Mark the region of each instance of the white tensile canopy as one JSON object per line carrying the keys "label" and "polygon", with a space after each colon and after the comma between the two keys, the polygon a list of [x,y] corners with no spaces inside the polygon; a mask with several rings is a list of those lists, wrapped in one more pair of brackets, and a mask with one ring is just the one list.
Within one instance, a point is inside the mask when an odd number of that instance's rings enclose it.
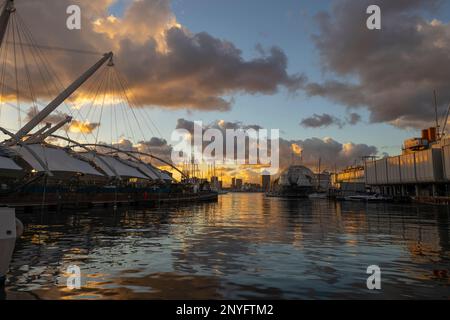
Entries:
{"label": "white tensile canopy", "polygon": [[62,148],[45,146],[38,144],[31,144],[33,145],[21,146],[16,146],[12,147],[33,169],[40,172],[42,171],[46,171],[46,168],[41,164],[45,164],[50,172],[71,172],[99,176],[104,176],[87,162],[76,158]]}
{"label": "white tensile canopy", "polygon": [[7,157],[0,156],[0,170],[6,170],[21,171],[24,169],[22,168],[15,163],[14,160],[11,159]]}
{"label": "white tensile canopy", "polygon": [[111,177],[115,177],[116,175],[113,169],[112,165],[110,169],[109,165],[107,161],[106,164],[101,160],[99,155],[94,153],[87,153],[87,152],[79,153],[79,154],[81,157],[86,159],[86,160],[94,162],[96,166],[100,168],[103,172],[105,172],[107,176]]}
{"label": "white tensile canopy", "polygon": [[79,153],[85,158],[92,161],[108,175],[113,178],[116,174],[122,177],[139,178],[149,180],[149,177],[145,175],[134,167],[129,165],[125,164],[122,160],[115,157],[103,155],[92,153]]}
{"label": "white tensile canopy", "polygon": [[4,173],[13,174],[19,173],[23,171],[23,168],[18,165],[13,159],[16,154],[14,151],[9,148],[5,146],[0,146],[0,172]]}
{"label": "white tensile canopy", "polygon": [[157,180],[172,181],[173,179],[166,173],[157,168],[152,165],[147,163],[143,163],[130,160],[122,160],[124,161],[131,166],[133,166],[137,168],[150,177],[155,180]]}
{"label": "white tensile canopy", "polygon": [[168,174],[167,173],[160,170],[159,171],[163,180],[169,181],[173,181],[173,178]]}
{"label": "white tensile canopy", "polygon": [[130,160],[120,160],[124,162],[128,165],[138,169],[153,180],[160,180],[161,178],[158,174],[158,172],[154,170],[152,170],[152,168],[145,164]]}

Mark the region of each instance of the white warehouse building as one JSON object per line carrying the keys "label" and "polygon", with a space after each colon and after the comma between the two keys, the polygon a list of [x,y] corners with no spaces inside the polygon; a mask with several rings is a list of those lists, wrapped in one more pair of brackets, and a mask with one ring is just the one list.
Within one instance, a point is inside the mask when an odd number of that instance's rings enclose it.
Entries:
{"label": "white warehouse building", "polygon": [[365,161],[365,184],[382,193],[393,196],[450,196],[450,139],[443,139],[433,144],[427,149],[407,153],[397,156],[389,157],[378,160],[370,161]]}

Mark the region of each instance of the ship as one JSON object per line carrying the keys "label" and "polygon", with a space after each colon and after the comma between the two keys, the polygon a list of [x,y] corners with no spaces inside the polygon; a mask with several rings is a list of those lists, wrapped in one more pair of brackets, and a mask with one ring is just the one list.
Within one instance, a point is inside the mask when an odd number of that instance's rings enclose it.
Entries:
{"label": "ship", "polygon": [[[152,206],[167,203],[181,204],[186,202],[209,201],[216,201],[218,193],[210,188],[208,184],[187,175],[170,162],[147,151],[118,147],[113,141],[99,143],[98,139],[105,98],[109,98],[122,115],[117,118],[115,109],[111,119],[111,130],[119,131],[118,123],[127,126],[134,138],[133,127],[141,129],[151,118],[145,114],[143,109],[130,105],[133,100],[129,93],[126,80],[115,67],[112,51],[99,55],[99,59],[70,84],[64,87],[57,81],[59,75],[53,74],[47,60],[41,56],[49,46],[40,46],[34,41],[29,27],[19,24],[26,22],[13,18],[17,13],[13,0],[7,0],[2,7],[0,17],[0,48],[17,55],[8,63],[2,62],[2,65],[12,65],[12,72],[9,72],[12,84],[0,83],[2,95],[2,107],[10,105],[10,101],[22,99],[36,111],[25,122],[19,121],[17,130],[11,130],[11,123],[7,124],[8,128],[0,126],[0,132],[8,138],[0,142],[0,206],[19,208],[52,208],[59,209],[101,206],[137,205]],[[71,115],[60,117],[63,113],[58,109],[69,102],[69,98],[87,82],[95,95],[84,115],[82,108],[73,108],[80,118],[76,119],[73,110],[68,108]],[[81,140],[69,137],[69,128],[76,120],[79,125],[89,123],[88,116],[97,99],[102,102],[95,134],[90,132],[91,136]],[[57,92],[51,95],[48,103],[41,108],[42,103],[32,86],[42,80],[48,88],[56,88]],[[18,41],[17,37],[7,41],[10,30],[15,30],[27,43]],[[13,71],[17,69],[16,60],[27,77],[15,75]],[[179,180],[174,179],[171,173],[160,168],[168,168],[180,176]],[[51,122],[47,119],[59,111],[57,119]],[[30,74],[40,75],[41,79],[28,79]],[[18,110],[20,121],[21,103],[12,106]],[[127,118],[127,112],[131,113],[136,123]],[[33,61],[34,66],[28,66],[27,61]],[[18,84],[29,87],[18,89]],[[8,59],[5,53],[1,58]],[[159,168],[154,162],[161,164]],[[114,118],[116,125],[112,124]],[[142,140],[146,138],[143,133]]]}
{"label": "ship", "polygon": [[275,179],[271,186],[270,191],[266,193],[266,196],[271,197],[294,198],[306,198],[314,192],[314,187],[313,183],[314,175],[312,171],[308,168],[304,166],[300,165],[291,165],[281,173],[279,177]]}

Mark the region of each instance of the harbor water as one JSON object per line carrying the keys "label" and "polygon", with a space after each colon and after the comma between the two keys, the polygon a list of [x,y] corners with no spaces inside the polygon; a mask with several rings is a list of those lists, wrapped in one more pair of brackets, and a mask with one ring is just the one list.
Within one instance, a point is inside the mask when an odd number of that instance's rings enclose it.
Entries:
{"label": "harbor water", "polygon": [[[336,202],[323,199],[309,200],[285,200],[278,198],[267,198],[257,193],[231,193],[219,197],[219,202],[173,207],[162,207],[143,210],[120,209],[98,209],[86,212],[39,213],[18,215],[25,225],[25,233],[17,243],[3,297],[7,299],[268,299],[409,299],[413,298],[450,299],[450,210],[446,207],[423,206],[398,204],[345,202]],[[381,271],[381,290],[367,289],[367,267],[377,265]],[[67,288],[69,266],[79,266],[81,288]]]}

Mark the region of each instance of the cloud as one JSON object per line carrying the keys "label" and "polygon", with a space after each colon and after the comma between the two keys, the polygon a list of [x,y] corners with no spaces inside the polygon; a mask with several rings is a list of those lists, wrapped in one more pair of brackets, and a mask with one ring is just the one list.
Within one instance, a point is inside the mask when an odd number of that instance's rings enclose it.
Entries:
{"label": "cloud", "polygon": [[149,141],[141,141],[134,147],[139,151],[144,153],[151,154],[170,163],[171,163],[172,146],[168,144],[167,140],[156,137],[152,137]]}
{"label": "cloud", "polygon": [[87,121],[72,120],[72,121],[69,126],[69,131],[76,133],[91,133],[97,128],[100,126],[100,123],[91,123]]}
{"label": "cloud", "polygon": [[[332,171],[336,168],[341,168],[361,161],[362,157],[374,155],[378,155],[378,149],[374,146],[349,142],[343,143],[329,137],[321,139],[322,138],[314,137],[302,140],[291,140],[280,138],[279,143],[279,151],[280,169],[283,169],[293,164],[301,164],[316,170],[320,158],[321,160],[321,169]],[[133,144],[129,139],[122,139],[114,145],[122,150],[134,150],[152,154],[171,163],[172,146],[166,140],[154,137],[147,141],[141,141],[137,144]],[[260,182],[260,175],[264,167],[260,165],[217,165],[216,169],[216,173],[222,176],[225,181],[230,182],[232,177],[239,177],[244,179],[249,182]],[[239,121],[231,121],[217,120],[207,124],[203,124],[202,128],[203,132],[210,128],[220,129],[223,133],[227,129],[263,128],[258,124],[246,124]],[[193,134],[194,125],[194,121],[181,118],[177,121],[177,128],[186,130]],[[145,156],[141,158],[151,162],[156,165],[161,166],[159,162]],[[246,147],[255,142],[247,139],[246,143]],[[207,141],[204,146],[209,144]],[[226,135],[224,137],[226,141]]]}
{"label": "cloud", "polygon": [[[376,155],[378,151],[377,147],[364,144],[358,144],[351,142],[343,143],[329,137],[322,139],[315,137],[302,140],[290,140],[280,139],[280,162],[282,167],[286,167],[293,163],[299,164],[300,163],[314,169],[318,166],[319,158],[321,159],[321,165],[322,169],[334,170],[335,167],[340,168],[348,166],[361,161],[362,157],[367,156]],[[293,149],[293,144],[297,148],[301,149],[301,156],[295,153]]]}
{"label": "cloud", "polygon": [[[339,142],[334,139],[329,137],[321,139],[321,138],[314,137],[309,139],[299,140],[293,139],[291,140],[280,138],[279,144],[280,148],[279,151],[280,167],[284,168],[292,164],[293,159],[295,163],[301,163],[312,168],[316,168],[320,157],[322,164],[322,169],[326,168],[333,171],[335,167],[340,168],[353,164],[355,161],[359,162],[365,156],[377,155],[378,151],[377,147],[365,144],[360,144],[352,142]],[[216,128],[222,130],[224,135],[226,129],[234,129],[263,128],[255,124],[251,125],[245,124],[239,121],[231,122],[221,120],[217,120],[203,126],[203,130],[210,128]],[[186,119],[178,119],[177,124],[177,128],[185,129],[192,134],[194,127],[194,122]]]}
{"label": "cloud", "polygon": [[347,116],[345,120],[341,120],[341,119],[332,115],[325,113],[320,115],[315,113],[313,116],[301,119],[300,125],[306,128],[316,128],[327,127],[335,125],[341,129],[347,124],[354,125],[361,121],[361,116],[356,113],[351,113]]}
{"label": "cloud", "polygon": [[[145,153],[156,157],[166,162],[171,163],[171,158],[172,146],[168,144],[166,140],[157,137],[153,137],[147,141],[141,141],[135,144],[131,140],[124,138],[120,139],[118,142],[110,144],[106,142],[101,142],[98,144],[109,145],[124,151],[129,151],[142,152],[143,154],[137,156],[142,160],[153,164],[157,166],[166,166],[166,163],[160,161],[150,156],[146,156]],[[97,147],[98,150],[107,152],[111,150],[109,150],[102,147]]]}
{"label": "cloud", "polygon": [[[257,124],[245,124],[240,121],[234,121],[216,120],[206,124],[202,124],[202,131],[212,128],[216,129],[221,130],[224,135],[227,129],[233,130],[244,129],[242,130],[251,129],[258,130],[264,128]],[[177,120],[176,129],[184,129],[188,131],[188,132],[192,134],[194,133],[194,129],[196,125],[194,121],[183,119],[185,118],[181,118]]]}
{"label": "cloud", "polygon": [[321,83],[309,82],[303,87],[309,96],[321,96],[351,108],[368,108],[371,122],[387,122],[400,127],[422,127],[430,124],[435,116],[432,101],[432,93],[435,88],[439,95],[439,113],[444,114],[445,105],[450,99],[450,76],[443,66],[450,64],[450,23],[424,18],[438,10],[443,1],[435,0],[382,0],[376,1],[382,12],[382,29],[374,31],[366,29],[366,8],[374,1],[366,0],[357,1],[347,0],[337,0],[329,13],[321,12],[316,17],[319,27],[319,32],[312,37],[318,51],[322,67],[330,78]]}
{"label": "cloud", "polygon": [[161,147],[167,145],[167,141],[164,139],[156,137],[152,137],[149,141],[142,141],[139,143],[144,144],[150,147]]}
{"label": "cloud", "polygon": [[[181,118],[177,120],[176,129],[183,129],[189,132],[190,136],[187,137],[193,144],[194,140],[194,129],[203,134],[209,129],[215,129],[219,131],[223,138],[223,142],[222,149],[225,160],[229,161],[232,160],[238,160],[237,144],[234,145],[234,154],[232,155],[227,154],[227,130],[234,130],[244,132],[244,130],[252,130],[256,131],[263,128],[256,124],[245,124],[240,121],[233,121],[216,120],[212,122],[203,124],[202,122],[199,128],[200,123],[199,123]],[[245,138],[245,157],[248,161],[249,150],[250,146],[257,148],[258,141],[255,139],[247,135]],[[211,141],[203,141],[202,147],[205,148],[210,145]],[[269,154],[270,156],[270,140],[268,143]]]}
{"label": "cloud", "polygon": [[[70,123],[63,126],[63,130],[64,129],[74,133],[84,133],[88,134],[91,133],[100,126],[100,123],[90,123],[89,121],[85,121],[73,119]],[[42,122],[47,123],[51,123],[49,124],[55,125],[65,120],[68,116],[68,114],[59,111],[55,111],[44,119]],[[39,110],[36,106],[32,106],[27,110],[26,114],[25,121],[29,121],[38,114]]]}
{"label": "cloud", "polygon": [[347,116],[347,121],[350,125],[354,125],[360,122],[361,120],[361,116],[359,114],[355,113],[350,113],[348,117]]}
{"label": "cloud", "polygon": [[[287,73],[288,58],[280,48],[274,47],[261,51],[255,57],[247,59],[243,57],[242,51],[229,41],[217,38],[205,32],[195,33],[180,25],[171,9],[170,0],[149,0],[129,1],[122,17],[113,16],[109,12],[109,7],[113,4],[113,0],[92,1],[88,0],[58,0],[49,7],[45,2],[25,0],[16,3],[18,11],[39,44],[57,47],[70,47],[81,51],[100,52],[114,51],[116,67],[123,73],[130,88],[134,101],[146,105],[156,105],[168,108],[186,108],[204,110],[226,111],[232,107],[233,99],[225,98],[239,93],[258,94],[275,94],[281,87],[293,93],[302,86],[305,80],[304,75]],[[47,61],[61,82],[67,85],[96,61],[96,56],[50,50],[45,52]],[[67,15],[65,11],[68,5],[79,4],[82,14],[82,30],[72,31],[65,28]],[[54,96],[57,91],[49,93],[48,86],[37,70],[30,70],[34,79],[42,79],[33,83],[33,90],[37,97],[47,99]],[[85,97],[90,91],[86,84],[77,93],[74,97]],[[107,91],[106,86],[99,91]]]}
{"label": "cloud", "polygon": [[342,128],[344,124],[343,123],[340,119],[331,115],[325,113],[321,115],[315,114],[311,117],[305,118],[301,120],[300,125],[306,128],[311,128],[328,127],[332,125],[336,125],[340,128]]}
{"label": "cloud", "polygon": [[[43,121],[43,122],[47,123],[56,124],[66,119],[68,116],[67,114],[59,111],[55,111],[55,112],[46,117]],[[39,109],[36,106],[32,106],[27,110],[26,114],[25,121],[29,121],[33,118],[39,113]]]}

